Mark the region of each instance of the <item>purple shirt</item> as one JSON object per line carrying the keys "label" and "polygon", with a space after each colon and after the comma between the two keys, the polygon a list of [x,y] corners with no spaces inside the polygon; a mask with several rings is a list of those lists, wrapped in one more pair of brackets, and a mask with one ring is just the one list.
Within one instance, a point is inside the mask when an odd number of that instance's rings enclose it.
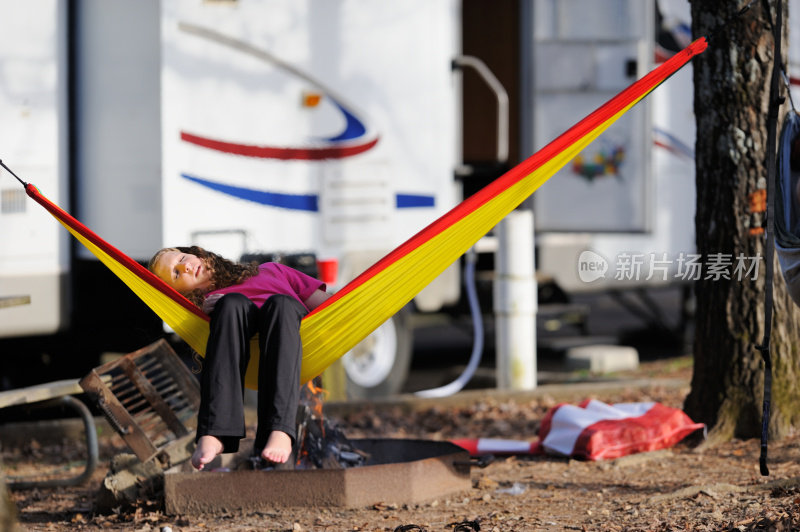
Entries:
{"label": "purple shirt", "polygon": [[260,265],[258,274],[245,280],[243,283],[212,291],[207,296],[202,309],[209,314],[216,300],[223,295],[230,293],[239,293],[244,295],[260,308],[270,296],[280,294],[292,296],[305,306],[305,301],[317,290],[326,291],[325,283],[292,268],[279,263],[269,262]]}

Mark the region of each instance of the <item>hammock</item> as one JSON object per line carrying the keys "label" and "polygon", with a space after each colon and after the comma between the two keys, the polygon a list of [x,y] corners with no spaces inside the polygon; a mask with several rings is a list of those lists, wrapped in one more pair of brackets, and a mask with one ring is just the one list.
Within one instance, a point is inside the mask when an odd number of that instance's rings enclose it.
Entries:
{"label": "hammock", "polygon": [[[707,49],[706,39],[700,38],[621,92],[549,144],[432,223],[346,285],[303,320],[300,331],[303,344],[301,384],[311,380],[337,359],[351,349],[414,298],[417,294],[614,122],[692,58]],[[208,317],[181,295],[142,266],[112,246],[45,197],[32,185],[23,182],[28,195],[43,206],[147,304],[158,316],[198,353],[204,354],[209,332]],[[257,356],[251,356],[246,375],[246,386],[257,388]]]}

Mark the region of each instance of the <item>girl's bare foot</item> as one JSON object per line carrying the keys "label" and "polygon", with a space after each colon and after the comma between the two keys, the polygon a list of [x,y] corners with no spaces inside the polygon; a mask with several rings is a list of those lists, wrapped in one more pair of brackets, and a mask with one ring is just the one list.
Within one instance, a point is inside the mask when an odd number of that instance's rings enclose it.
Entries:
{"label": "girl's bare foot", "polygon": [[262,458],[273,463],[284,463],[288,460],[292,450],[292,442],[289,435],[281,431],[271,431],[266,445],[261,453]]}
{"label": "girl's bare foot", "polygon": [[201,470],[218,455],[222,452],[223,448],[222,442],[214,436],[204,435],[198,440],[196,448],[191,458],[191,463],[196,469]]}

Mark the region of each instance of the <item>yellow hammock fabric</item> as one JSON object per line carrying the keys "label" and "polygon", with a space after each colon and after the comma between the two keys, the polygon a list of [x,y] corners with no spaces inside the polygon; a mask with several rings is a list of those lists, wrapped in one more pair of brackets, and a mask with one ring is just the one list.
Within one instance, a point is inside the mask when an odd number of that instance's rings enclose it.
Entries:
{"label": "yellow hammock fabric", "polygon": [[[461,203],[393,251],[344,287],[304,319],[300,329],[303,345],[301,384],[311,380],[391,317],[505,217],[622,115],[696,55],[707,48],[706,39],[700,38],[610,100],[546,146],[477,193]],[[166,323],[198,353],[204,354],[209,332],[208,317],[182,296],[139,264],[109,244],[46,198],[33,185],[25,184],[26,192],[56,217],[73,235],[108,267]],[[251,356],[246,376],[246,386],[257,389],[257,356]],[[258,353],[254,344],[252,352]]]}

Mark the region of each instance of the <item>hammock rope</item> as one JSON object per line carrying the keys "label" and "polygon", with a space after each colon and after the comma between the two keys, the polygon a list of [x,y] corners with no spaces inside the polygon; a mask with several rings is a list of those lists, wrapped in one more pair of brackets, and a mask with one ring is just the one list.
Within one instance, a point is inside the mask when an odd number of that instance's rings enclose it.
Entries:
{"label": "hammock rope", "polygon": [[29,184],[23,180],[7,166],[4,164],[2,160],[0,160],[0,166],[1,166],[22,184],[22,185],[26,189]]}
{"label": "hammock rope", "polygon": [[[343,287],[304,319],[300,331],[303,344],[301,384],[311,380],[333,362],[351,349],[409,302],[424,288],[542,185],[620,117],[683,66],[707,48],[707,41],[701,37],[622,91],[550,143],[436,220]],[[208,317],[177,292],[145,268],[109,244],[45,197],[33,186],[17,178],[24,186],[27,194],[45,208],[143,300],[150,308],[197,352],[203,355],[208,337]],[[251,357],[246,376],[246,385],[255,389],[258,357]]]}
{"label": "hammock rope", "polygon": [[768,204],[763,225],[765,229],[765,278],[764,329],[761,343],[755,346],[760,353],[764,362],[764,373],[760,453],[759,462],[761,476],[769,476],[768,459],[768,440],[771,404],[771,394],[773,371],[770,342],[771,338],[772,318],[774,300],[773,289],[773,266],[774,240],[776,231],[775,214],[775,184],[777,173],[777,158],[776,154],[777,144],[778,116],[780,107],[784,100],[780,93],[782,65],[781,66],[783,14],[781,2],[777,2],[775,19],[772,17],[768,0],[762,0],[762,5],[771,27],[773,39],[773,58],[770,85],[767,124],[766,163],[767,185],[767,198]]}

